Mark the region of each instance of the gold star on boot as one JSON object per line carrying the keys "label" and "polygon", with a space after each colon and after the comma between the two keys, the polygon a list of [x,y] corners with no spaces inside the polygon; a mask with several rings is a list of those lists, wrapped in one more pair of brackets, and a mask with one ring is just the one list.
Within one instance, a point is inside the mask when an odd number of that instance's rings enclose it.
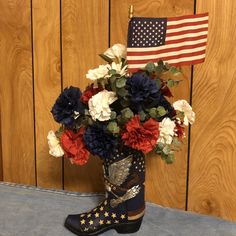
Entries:
{"label": "gold star on boot", "polygon": [[83,219],[80,221],[81,225],[85,224],[85,220]]}
{"label": "gold star on boot", "polygon": [[100,225],[103,225],[104,223],[103,219],[102,221],[101,219],[99,222]]}

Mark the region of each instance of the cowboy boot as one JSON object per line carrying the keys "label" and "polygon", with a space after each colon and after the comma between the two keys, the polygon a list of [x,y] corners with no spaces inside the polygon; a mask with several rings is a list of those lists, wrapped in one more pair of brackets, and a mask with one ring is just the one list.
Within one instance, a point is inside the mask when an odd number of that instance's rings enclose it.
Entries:
{"label": "cowboy boot", "polygon": [[106,199],[100,203],[100,205],[88,212],[75,215],[68,215],[64,226],[74,233],[81,236],[93,235],[98,235],[110,229],[114,229],[119,233],[133,233],[139,230],[145,210],[144,190],[145,174],[145,166],[144,155],[140,152],[126,147],[121,151],[117,150],[113,158],[103,161],[104,177],[106,192]]}

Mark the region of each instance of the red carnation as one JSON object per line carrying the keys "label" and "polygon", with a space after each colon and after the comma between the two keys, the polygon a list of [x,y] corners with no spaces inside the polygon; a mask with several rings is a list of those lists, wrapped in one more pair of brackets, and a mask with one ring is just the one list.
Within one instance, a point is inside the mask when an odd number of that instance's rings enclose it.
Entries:
{"label": "red carnation", "polygon": [[86,88],[86,89],[82,94],[81,99],[80,97],[81,102],[84,102],[82,103],[87,104],[90,98],[94,95],[103,90],[102,84],[101,86],[99,83],[98,87],[94,87],[94,84],[91,84],[91,85]]}
{"label": "red carnation", "polygon": [[135,115],[131,120],[127,122],[125,129],[125,130],[122,135],[122,139],[124,140],[125,145],[129,146],[133,148],[141,151],[146,154],[152,150],[156,144],[157,141],[159,137],[159,123],[155,120],[151,118],[142,124],[140,123],[140,119],[139,115]]}
{"label": "red carnation", "polygon": [[75,133],[71,130],[66,130],[61,136],[61,144],[64,150],[65,154],[66,157],[70,158],[71,163],[76,163],[74,164],[82,165],[86,164],[89,158],[89,152],[86,148],[84,143],[83,138],[84,129],[83,128],[79,128],[81,129],[76,133]]}
{"label": "red carnation", "polygon": [[185,129],[182,124],[181,126],[180,124],[176,122],[175,124],[176,124],[175,128],[175,132],[177,135],[177,136],[180,140],[184,138],[185,136]]}
{"label": "red carnation", "polygon": [[165,96],[169,97],[173,97],[173,96],[169,88],[170,87],[165,86],[164,85],[161,89],[162,94]]}

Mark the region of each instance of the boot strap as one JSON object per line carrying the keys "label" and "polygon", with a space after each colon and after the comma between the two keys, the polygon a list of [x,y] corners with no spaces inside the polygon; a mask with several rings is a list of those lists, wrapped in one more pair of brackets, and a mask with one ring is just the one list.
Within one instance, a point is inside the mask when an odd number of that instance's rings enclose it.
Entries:
{"label": "boot strap", "polygon": [[141,189],[142,188],[138,185],[135,185],[137,186],[133,186],[130,190],[129,188],[126,193],[122,196],[119,197],[115,199],[111,199],[110,204],[112,208],[113,208],[119,205],[119,204],[124,202],[137,196]]}
{"label": "boot strap", "polygon": [[105,186],[107,191],[111,193],[115,196],[115,199],[111,199],[110,204],[113,208],[119,205],[119,204],[124,202],[137,196],[141,189],[140,185],[136,185],[131,188],[128,189],[117,186],[113,184],[107,179],[105,179]]}

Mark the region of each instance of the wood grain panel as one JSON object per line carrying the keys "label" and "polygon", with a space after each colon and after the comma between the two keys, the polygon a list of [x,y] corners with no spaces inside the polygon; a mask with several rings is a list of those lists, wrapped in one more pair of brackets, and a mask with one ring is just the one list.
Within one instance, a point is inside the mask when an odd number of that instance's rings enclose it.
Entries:
{"label": "wood grain panel", "polygon": [[3,170],[2,155],[2,136],[1,121],[1,106],[0,108],[0,181],[3,181]]}
{"label": "wood grain panel", "polygon": [[[146,161],[147,165],[146,178],[146,200],[170,207],[185,209],[186,185],[187,152],[187,139],[185,144],[182,149],[176,156],[176,162],[172,165],[167,165],[156,156],[147,156]],[[170,1],[157,1],[149,0],[145,1],[139,0],[129,0],[121,1],[111,0],[111,44],[119,42],[125,44],[127,40],[128,10],[131,3],[134,7],[134,16],[139,16],[162,17],[192,14],[194,8],[192,0]],[[183,72],[184,74],[183,81],[177,90],[174,91],[174,95],[176,100],[180,98],[189,99],[190,75],[190,67],[184,67]]]}
{"label": "wood grain panel", "polygon": [[[84,89],[89,82],[85,77],[85,75],[90,68],[97,67],[102,61],[98,56],[98,54],[106,50],[108,46],[108,0],[62,0],[62,43],[63,48],[62,52],[63,66],[63,83],[64,87],[72,85]],[[72,166],[67,159],[65,162],[65,171],[64,175],[65,181],[65,189],[88,192],[95,191],[101,191],[103,190],[101,161],[96,158],[91,157],[88,164],[85,166]]]}
{"label": "wood grain panel", "polygon": [[33,25],[34,67],[35,99],[35,115],[36,137],[36,153],[37,175],[37,182],[38,186],[50,188],[62,188],[62,158],[55,158],[49,155],[48,151],[47,136],[48,131],[57,129],[58,125],[53,120],[50,110],[61,90],[61,78],[60,55],[60,0],[34,0],[32,7]]}
{"label": "wood grain panel", "polygon": [[35,184],[35,172],[34,149],[33,100],[32,71],[31,31],[31,20],[30,1],[26,0],[20,1],[16,0],[10,1],[0,1],[0,58],[1,64],[0,68],[1,80],[0,92],[1,122],[2,150],[4,176],[4,181],[26,184]]}
{"label": "wood grain panel", "polygon": [[197,0],[197,12],[209,12],[209,33],[207,51],[207,55],[205,63],[194,67],[193,100],[193,108],[195,109],[197,118],[196,123],[192,128],[190,166],[189,197],[189,204],[188,209],[201,213],[217,216],[236,221],[236,181],[235,183],[236,175],[236,112],[235,108],[236,100],[235,93],[236,95],[236,71],[235,67],[236,55],[236,48],[234,47],[236,39],[236,32],[231,30],[236,27],[235,16],[236,18],[236,2],[225,0],[220,1],[214,0],[209,1]]}

